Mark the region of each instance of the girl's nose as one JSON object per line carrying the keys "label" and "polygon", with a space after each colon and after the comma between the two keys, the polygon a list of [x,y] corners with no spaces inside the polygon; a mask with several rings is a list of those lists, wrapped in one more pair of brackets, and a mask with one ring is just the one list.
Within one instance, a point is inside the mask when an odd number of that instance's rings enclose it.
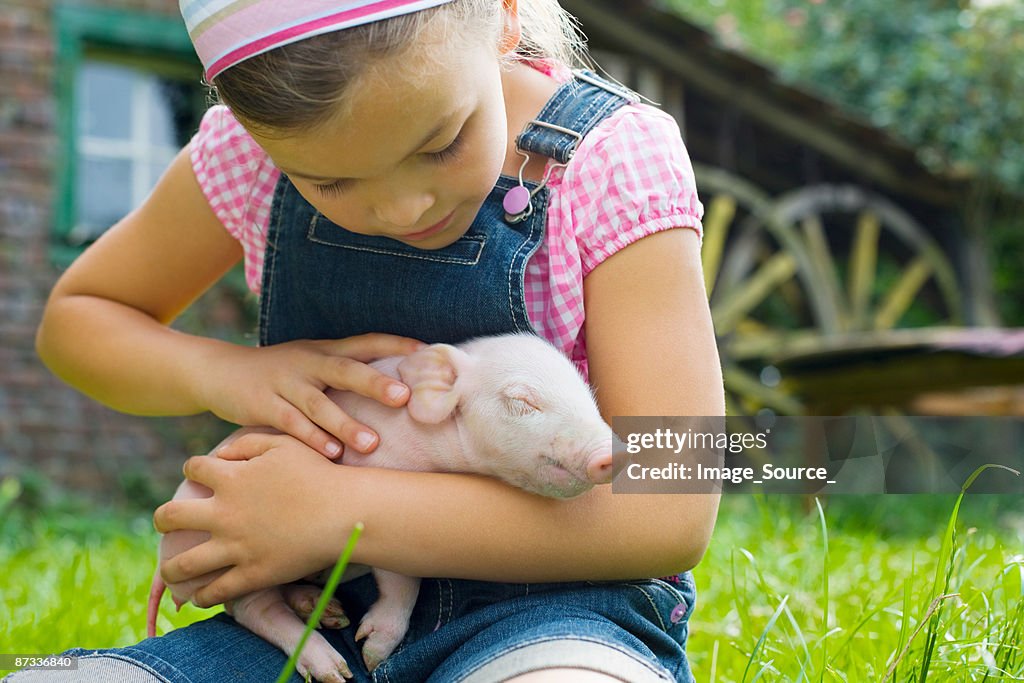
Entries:
{"label": "girl's nose", "polygon": [[408,193],[383,199],[376,204],[374,209],[377,219],[389,227],[406,228],[417,226],[423,216],[435,203],[435,199],[432,194],[424,192]]}

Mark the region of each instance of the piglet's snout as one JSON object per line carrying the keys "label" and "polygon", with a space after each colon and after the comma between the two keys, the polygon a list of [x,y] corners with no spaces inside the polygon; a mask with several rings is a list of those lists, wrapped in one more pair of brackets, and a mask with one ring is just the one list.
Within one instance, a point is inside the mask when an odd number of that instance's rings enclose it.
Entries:
{"label": "piglet's snout", "polygon": [[613,445],[611,432],[607,429],[595,428],[576,433],[574,438],[567,439],[563,452],[566,456],[562,460],[568,470],[572,471],[591,485],[607,484],[612,481],[613,465],[612,461]]}
{"label": "piglet's snout", "polygon": [[596,485],[610,483],[612,479],[612,473],[613,469],[612,460],[612,449],[610,439],[607,444],[599,446],[591,451],[586,458],[587,468],[587,475],[590,482]]}

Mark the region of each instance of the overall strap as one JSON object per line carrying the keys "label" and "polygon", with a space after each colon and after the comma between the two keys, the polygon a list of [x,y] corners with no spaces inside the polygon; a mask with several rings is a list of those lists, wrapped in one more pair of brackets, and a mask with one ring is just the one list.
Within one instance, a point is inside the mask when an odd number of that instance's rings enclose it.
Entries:
{"label": "overall strap", "polygon": [[579,143],[588,132],[615,110],[626,104],[639,102],[639,95],[604,79],[590,71],[573,71],[573,78],[560,86],[536,118],[528,124],[516,139],[516,146],[523,151],[550,157],[560,164],[567,164],[574,154]]}

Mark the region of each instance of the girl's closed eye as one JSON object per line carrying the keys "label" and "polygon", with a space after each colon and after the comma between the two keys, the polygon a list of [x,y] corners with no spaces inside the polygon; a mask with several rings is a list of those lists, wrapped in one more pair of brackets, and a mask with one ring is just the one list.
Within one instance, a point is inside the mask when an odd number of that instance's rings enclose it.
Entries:
{"label": "girl's closed eye", "polygon": [[[458,135],[444,148],[436,152],[425,153],[425,156],[433,162],[442,164],[451,162],[458,157],[462,150],[464,143],[464,135],[462,130]],[[347,185],[346,180],[340,179],[329,183],[319,184],[313,184],[320,195],[326,198],[333,198],[338,196],[343,193]]]}
{"label": "girl's closed eye", "polygon": [[315,187],[321,195],[327,198],[337,197],[339,195],[345,190],[345,182],[339,179],[330,183],[322,184],[314,184]]}
{"label": "girl's closed eye", "polygon": [[463,130],[443,149],[436,152],[431,152],[426,154],[432,161],[443,164],[453,160],[459,155],[462,150],[464,138]]}

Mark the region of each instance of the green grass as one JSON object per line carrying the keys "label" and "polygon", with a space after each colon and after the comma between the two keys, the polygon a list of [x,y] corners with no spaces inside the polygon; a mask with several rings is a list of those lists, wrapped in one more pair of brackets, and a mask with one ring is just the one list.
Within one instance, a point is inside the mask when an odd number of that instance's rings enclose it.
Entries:
{"label": "green grass", "polygon": [[[156,565],[157,536],[149,515],[115,510],[90,510],[79,503],[49,507],[11,505],[5,515],[0,495],[0,652],[26,654],[58,652],[71,647],[106,647],[135,643],[145,637],[147,595]],[[157,628],[167,630],[219,613],[223,608],[202,610],[187,604],[176,614],[170,600],[165,598]]]}
{"label": "green grass", "polygon": [[950,496],[887,496],[829,499],[823,510],[801,508],[798,500],[776,497],[736,497],[725,499],[711,546],[697,574],[698,606],[691,629],[690,656],[701,681],[883,681],[898,659],[890,681],[1024,681],[1024,597],[1021,580],[1024,573],[1024,502],[997,496],[967,497],[959,512],[955,542],[944,548],[944,538],[956,500]]}
{"label": "green grass", "polygon": [[[1024,502],[1004,496],[967,496],[958,511],[955,536],[946,537],[956,501],[954,497],[899,496],[839,497],[824,501],[822,507],[796,497],[725,497],[712,545],[697,572],[698,606],[691,623],[690,656],[699,681],[882,681],[898,658],[891,681],[1024,681],[1024,592]],[[17,501],[6,506],[0,488],[0,652],[52,653],[71,647],[105,647],[133,643],[145,636],[146,597],[155,562],[156,537],[147,514],[87,510],[78,505],[37,507]],[[187,606],[178,614],[166,599],[157,625],[162,632],[214,613]]]}

